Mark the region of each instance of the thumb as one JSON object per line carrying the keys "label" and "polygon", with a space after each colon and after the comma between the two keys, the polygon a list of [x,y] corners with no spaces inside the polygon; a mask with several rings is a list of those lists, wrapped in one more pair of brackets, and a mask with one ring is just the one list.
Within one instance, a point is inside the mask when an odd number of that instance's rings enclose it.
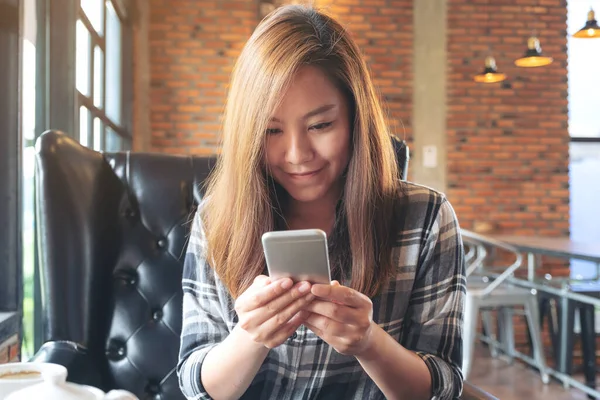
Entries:
{"label": "thumb", "polygon": [[271,280],[268,276],[264,275],[258,275],[254,280],[253,284],[256,286],[264,286],[268,285],[271,281]]}
{"label": "thumb", "polygon": [[333,280],[332,282],[331,280],[331,285],[334,286],[341,286],[339,282],[337,280]]}

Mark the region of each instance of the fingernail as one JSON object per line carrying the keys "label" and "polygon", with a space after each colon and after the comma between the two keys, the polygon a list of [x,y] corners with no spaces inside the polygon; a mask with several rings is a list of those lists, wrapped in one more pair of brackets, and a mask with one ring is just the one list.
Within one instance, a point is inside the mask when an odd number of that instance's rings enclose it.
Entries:
{"label": "fingernail", "polygon": [[281,283],[281,287],[284,289],[288,289],[292,287],[293,283],[291,280],[286,278]]}
{"label": "fingernail", "polygon": [[310,288],[310,284],[307,282],[305,282],[301,284],[298,289],[300,293],[304,293],[308,291]]}

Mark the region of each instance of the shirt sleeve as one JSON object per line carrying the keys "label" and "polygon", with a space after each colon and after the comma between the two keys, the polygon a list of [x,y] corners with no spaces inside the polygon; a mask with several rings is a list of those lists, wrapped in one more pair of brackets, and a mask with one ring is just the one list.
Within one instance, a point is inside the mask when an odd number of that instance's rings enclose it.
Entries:
{"label": "shirt sleeve", "polygon": [[442,400],[459,398],[462,392],[463,383],[462,366],[464,304],[466,296],[466,281],[464,261],[464,251],[458,222],[452,206],[446,199],[442,198],[441,203],[425,238],[407,311],[402,343],[422,358],[430,371],[432,386],[432,399]]}
{"label": "shirt sleeve", "polygon": [[211,399],[201,382],[201,369],[205,358],[209,351],[226,338],[229,333],[226,321],[222,312],[222,284],[220,286],[213,270],[206,261],[205,252],[205,238],[201,225],[199,213],[195,214],[184,262],[182,284],[183,292],[182,333],[181,331],[179,358],[177,369],[180,389],[187,399]]}

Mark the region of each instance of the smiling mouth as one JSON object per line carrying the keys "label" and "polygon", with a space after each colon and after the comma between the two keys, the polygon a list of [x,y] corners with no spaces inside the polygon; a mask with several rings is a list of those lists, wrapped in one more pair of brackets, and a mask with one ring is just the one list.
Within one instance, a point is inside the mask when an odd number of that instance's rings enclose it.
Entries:
{"label": "smiling mouth", "polygon": [[311,177],[315,175],[322,170],[322,168],[317,170],[307,172],[297,173],[289,173],[287,174],[293,178],[297,178],[298,179]]}

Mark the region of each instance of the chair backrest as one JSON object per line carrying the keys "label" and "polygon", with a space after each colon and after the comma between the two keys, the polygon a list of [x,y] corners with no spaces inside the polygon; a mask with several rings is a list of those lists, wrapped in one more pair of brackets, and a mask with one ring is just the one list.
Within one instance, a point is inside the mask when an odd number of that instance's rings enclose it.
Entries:
{"label": "chair backrest", "polygon": [[[43,299],[43,341],[72,341],[87,349],[97,366],[103,389],[124,388],[144,399],[161,393],[162,398],[177,400],[183,397],[179,390],[175,369],[178,354],[182,315],[182,298],[181,283],[183,262],[190,222],[196,207],[203,197],[202,186],[216,161],[214,157],[181,156],[125,152],[110,154],[102,154],[84,147],[60,132],[48,131],[38,139],[36,161],[38,238]],[[406,177],[409,154],[403,141],[393,140],[402,176]]]}
{"label": "chair backrest", "polygon": [[87,149],[65,135],[50,131],[41,136],[37,144],[38,236],[43,302],[43,341],[69,340],[85,347],[94,359],[101,376],[103,388],[124,388],[143,398],[161,393],[164,399],[182,399],[175,372],[179,345],[182,296],[181,288],[182,266],[190,220],[196,206],[202,197],[202,184],[215,162],[215,158],[129,153],[103,154]]}
{"label": "chair backrest", "polygon": [[409,148],[405,141],[400,139],[396,136],[392,136],[392,141],[398,164],[399,174],[401,180],[406,180],[407,178],[410,155]]}

